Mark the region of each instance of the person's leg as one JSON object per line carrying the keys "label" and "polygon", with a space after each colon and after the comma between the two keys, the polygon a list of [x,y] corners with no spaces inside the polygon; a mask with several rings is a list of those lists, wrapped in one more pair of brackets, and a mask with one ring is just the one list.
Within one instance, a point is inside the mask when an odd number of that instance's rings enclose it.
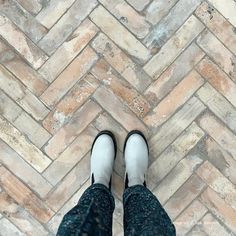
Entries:
{"label": "person's leg", "polygon": [[112,215],[115,207],[114,200],[110,190],[111,178],[116,151],[116,142],[113,134],[108,131],[102,131],[96,137],[92,146],[91,157],[91,173],[92,185],[84,192],[77,205],[65,215],[59,227],[57,234],[58,236],[91,235],[96,235],[101,236],[112,235]]}
{"label": "person's leg", "polygon": [[147,173],[148,165],[148,159],[149,153],[147,141],[143,134],[138,131],[133,131],[128,134],[126,139],[124,148],[124,152],[126,167],[126,178],[125,189],[123,197],[124,211],[124,231],[125,235],[132,235],[169,236],[175,235],[175,228],[167,214],[162,206],[155,196],[146,188],[145,175]]}
{"label": "person's leg", "polygon": [[97,183],[92,185],[84,192],[79,201],[77,205],[73,208],[64,216],[57,233],[57,236],[87,235],[112,235],[112,216],[115,206],[113,197],[109,189],[105,185]]}

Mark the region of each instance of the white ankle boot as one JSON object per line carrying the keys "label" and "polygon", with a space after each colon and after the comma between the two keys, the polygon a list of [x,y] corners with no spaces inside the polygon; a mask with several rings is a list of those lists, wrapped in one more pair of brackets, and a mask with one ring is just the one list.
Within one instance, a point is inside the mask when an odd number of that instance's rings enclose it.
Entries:
{"label": "white ankle boot", "polygon": [[148,164],[148,155],[149,157],[148,145],[145,136],[139,131],[135,130],[130,132],[127,136],[125,143],[124,150],[124,154],[126,166],[126,175],[125,186],[126,188],[135,185],[145,185],[146,187],[145,176],[146,172],[147,174]]}
{"label": "white ankle boot", "polygon": [[109,131],[104,130],[106,131],[101,131],[96,137],[92,146],[91,155],[91,172],[92,184],[95,183],[100,183],[108,187],[110,187],[111,178],[113,169],[113,166],[116,154],[116,141],[114,135]]}

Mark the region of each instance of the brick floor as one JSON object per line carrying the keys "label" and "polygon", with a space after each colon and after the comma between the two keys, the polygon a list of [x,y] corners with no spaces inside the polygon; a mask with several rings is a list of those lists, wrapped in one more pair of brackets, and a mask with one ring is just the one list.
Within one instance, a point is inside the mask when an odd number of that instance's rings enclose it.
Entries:
{"label": "brick floor", "polygon": [[79,0],[7,0],[0,0],[0,236],[27,235],[39,236],[54,235],[63,216],[77,201],[83,192],[89,185],[89,152],[93,139],[99,130],[110,129],[117,135],[119,151],[115,166],[113,190],[117,207],[114,214],[114,235],[122,235],[122,200],[124,165],[122,155],[122,147],[125,136],[130,129],[141,129],[149,139],[151,153],[148,184],[164,206],[176,225],[178,235],[236,235],[236,13],[236,0],[227,0],[227,3],[220,0],[168,0],[93,0],[89,1]]}

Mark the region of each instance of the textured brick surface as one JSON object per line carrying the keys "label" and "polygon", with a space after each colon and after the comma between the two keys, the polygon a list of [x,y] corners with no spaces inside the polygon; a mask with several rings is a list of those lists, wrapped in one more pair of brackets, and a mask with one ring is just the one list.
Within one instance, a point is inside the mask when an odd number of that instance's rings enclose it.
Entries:
{"label": "textured brick surface", "polygon": [[115,133],[118,143],[118,151],[115,163],[112,190],[115,196],[116,208],[113,219],[113,236],[123,235],[122,208],[123,179],[125,168],[122,152],[125,136],[132,129],[142,130],[147,137],[150,145],[150,164],[148,172],[148,186],[159,199],[176,225],[177,235],[195,236],[236,235],[236,53],[236,4],[234,0],[210,0],[206,1],[194,0],[94,0],[90,1],[76,0],[10,0],[0,2],[0,235],[27,235],[40,236],[55,235],[59,224],[64,214],[74,206],[84,191],[89,185],[90,148],[94,138],[99,131],[109,129]]}

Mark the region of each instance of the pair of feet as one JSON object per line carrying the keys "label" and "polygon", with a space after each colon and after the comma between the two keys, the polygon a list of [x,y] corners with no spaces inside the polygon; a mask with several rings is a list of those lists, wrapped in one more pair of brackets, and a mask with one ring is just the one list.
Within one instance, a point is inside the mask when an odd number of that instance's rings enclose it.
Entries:
{"label": "pair of feet", "polygon": [[[137,130],[133,130],[127,135],[124,146],[124,156],[126,168],[125,188],[130,187],[136,185],[146,185],[145,180],[145,175],[147,171],[148,165],[148,157],[149,153],[147,141],[143,133]],[[113,167],[117,149],[115,137],[112,132],[106,130],[100,132],[96,137],[93,143],[91,153],[91,173],[92,183],[99,183],[111,188],[111,178],[113,170]]]}

